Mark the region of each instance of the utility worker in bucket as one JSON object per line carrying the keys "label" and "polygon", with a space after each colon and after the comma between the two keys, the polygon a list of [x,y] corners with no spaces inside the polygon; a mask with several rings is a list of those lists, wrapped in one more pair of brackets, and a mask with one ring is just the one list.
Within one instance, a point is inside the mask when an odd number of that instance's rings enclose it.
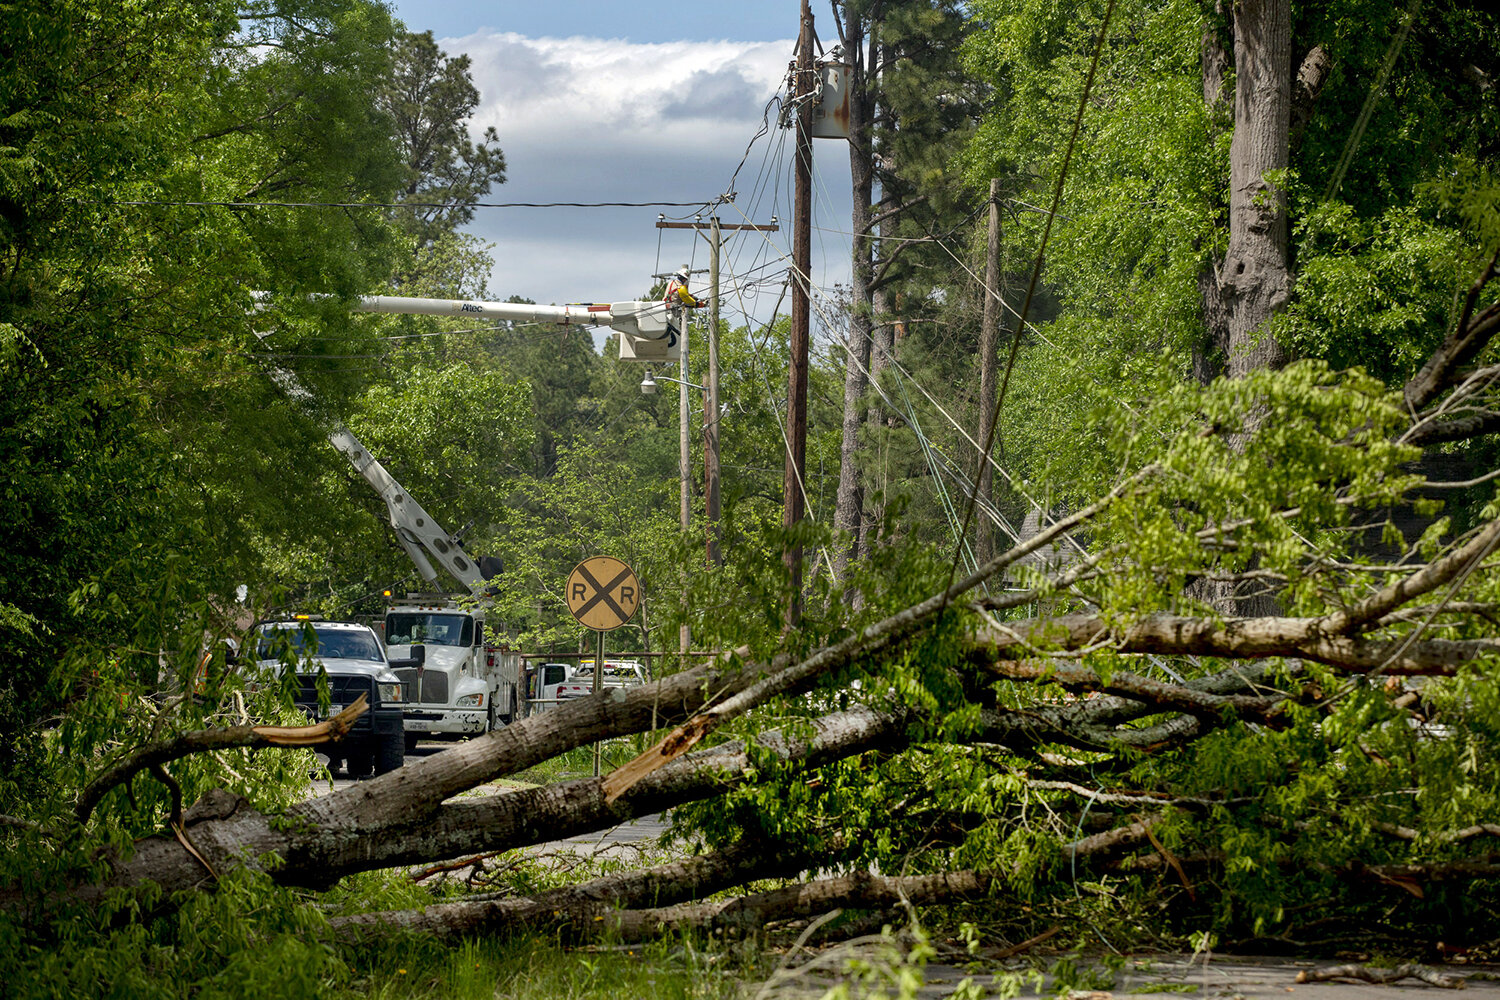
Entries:
{"label": "utility worker in bucket", "polygon": [[688,289],[690,272],[688,265],[683,265],[673,276],[668,283],[663,301],[668,305],[668,331],[671,344],[675,344],[681,334],[677,320],[678,308],[700,308],[706,306],[707,302],[696,298]]}
{"label": "utility worker in bucket", "polygon": [[688,284],[690,272],[688,266],[684,265],[673,276],[667,286],[664,301],[673,306],[686,306],[690,308],[702,308],[708,304],[705,300],[701,300],[692,295],[688,288]]}

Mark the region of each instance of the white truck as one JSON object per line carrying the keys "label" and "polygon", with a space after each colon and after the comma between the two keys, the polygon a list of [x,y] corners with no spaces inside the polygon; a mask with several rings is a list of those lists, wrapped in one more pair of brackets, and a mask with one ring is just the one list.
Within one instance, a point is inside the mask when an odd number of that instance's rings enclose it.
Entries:
{"label": "white truck", "polygon": [[[463,594],[411,594],[387,607],[384,639],[390,660],[419,659],[414,647],[423,647],[422,665],[396,670],[405,688],[404,725],[408,752],[422,736],[454,738],[483,733],[514,720],[523,712],[524,695],[520,655],[486,634],[485,609],[490,605],[488,579],[499,572],[498,561],[474,560],[463,550],[460,540],[437,523],[346,428],[337,427],[328,438],[384,500],[396,537],[428,584],[439,580],[434,561],[467,591]],[[668,306],[662,302],[633,301],[602,304],[549,305],[371,296],[358,299],[353,309],[363,312],[435,315],[563,325],[607,326],[620,334],[620,358],[646,362],[681,360],[681,347],[668,322]],[[312,399],[290,372],[275,367],[273,376],[293,398]]]}

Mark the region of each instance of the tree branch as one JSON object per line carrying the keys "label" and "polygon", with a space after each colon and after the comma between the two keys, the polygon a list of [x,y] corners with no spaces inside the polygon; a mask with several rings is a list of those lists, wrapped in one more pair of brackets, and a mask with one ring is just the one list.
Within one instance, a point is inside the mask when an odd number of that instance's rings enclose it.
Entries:
{"label": "tree branch", "polygon": [[1334,635],[1344,635],[1376,622],[1401,606],[1469,572],[1489,556],[1500,539],[1500,518],[1488,524],[1464,545],[1360,602],[1348,609],[1324,616],[1321,620],[1323,630]]}
{"label": "tree branch", "polygon": [[1080,615],[1012,623],[1003,631],[980,629],[974,637],[975,646],[995,660],[1007,660],[1034,648],[1075,650],[1099,643],[1106,636],[1112,652],[1126,654],[1192,655],[1242,659],[1300,657],[1355,673],[1379,671],[1389,674],[1447,676],[1479,656],[1500,654],[1500,641],[1423,639],[1401,648],[1401,641],[1328,636],[1320,619],[1266,617],[1217,620],[1160,614],[1148,617],[1117,630],[1097,615]]}
{"label": "tree branch", "polygon": [[194,754],[239,747],[287,747],[310,746],[341,739],[348,733],[354,721],[368,710],[368,696],[363,694],[355,701],[329,720],[307,727],[243,726],[195,731],[136,749],[116,763],[84,788],[73,811],[79,824],[86,823],[100,800],[111,790],[126,782],[136,773]]}
{"label": "tree branch", "polygon": [[1473,313],[1483,289],[1495,277],[1500,256],[1498,244],[1485,269],[1471,285],[1459,320],[1454,330],[1403,389],[1403,397],[1411,412],[1416,413],[1422,409],[1450,385],[1455,373],[1480,353],[1500,326],[1500,304],[1492,304],[1475,320]]}
{"label": "tree branch", "polygon": [[1155,473],[1156,466],[1148,466],[1117,486],[1108,496],[1038,532],[1035,536],[990,560],[967,578],[955,583],[943,592],[868,627],[856,635],[824,649],[795,665],[778,671],[737,694],[700,713],[672,731],[656,745],[612,773],[605,781],[605,793],[612,802],[645,776],[698,744],[713,729],[774,697],[789,692],[834,669],[903,641],[952,604],[953,600],[1010,565],[1039,550],[1091,520],[1138,483]]}

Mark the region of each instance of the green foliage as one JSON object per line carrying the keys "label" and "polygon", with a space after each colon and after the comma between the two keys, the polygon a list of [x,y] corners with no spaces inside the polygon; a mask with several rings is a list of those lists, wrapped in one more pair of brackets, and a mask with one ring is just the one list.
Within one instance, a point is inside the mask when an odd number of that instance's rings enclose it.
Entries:
{"label": "green foliage", "polygon": [[[555,943],[537,938],[469,939],[450,945],[411,935],[368,936],[355,943],[337,941],[327,925],[327,916],[306,894],[273,886],[266,876],[240,871],[221,880],[216,893],[194,893],[165,907],[159,898],[121,896],[102,906],[61,914],[44,938],[10,913],[0,915],[0,946],[8,996],[24,999],[67,996],[260,998],[429,997],[462,1000],[492,997],[500,983],[508,995],[520,998],[605,998],[627,993],[677,999],[730,997],[738,987],[711,955],[673,943],[575,956]],[[406,889],[364,882],[364,899],[411,905],[432,897],[403,879]]]}

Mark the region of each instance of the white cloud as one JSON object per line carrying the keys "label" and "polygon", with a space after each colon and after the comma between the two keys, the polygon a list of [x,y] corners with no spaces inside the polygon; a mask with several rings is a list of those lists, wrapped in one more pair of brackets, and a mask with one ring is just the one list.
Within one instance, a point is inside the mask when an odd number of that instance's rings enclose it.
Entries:
{"label": "white cloud", "polygon": [[[509,202],[683,202],[713,198],[725,191],[750,139],[760,129],[765,105],[781,89],[794,42],[665,42],[646,44],[590,37],[530,38],[512,33],[482,32],[440,42],[447,53],[467,53],[482,100],[471,123],[475,134],[495,126],[507,159],[507,183],[492,191],[487,200]],[[689,258],[704,266],[706,245],[689,231],[657,231],[657,211],[680,215],[686,210],[638,209],[480,209],[469,229],[495,246],[496,265],[489,285],[498,298],[515,293],[542,302],[635,298],[650,286],[652,271],[674,268]],[[760,140],[737,180],[738,203],[719,212],[726,221],[740,221],[742,212],[763,223],[775,212],[789,219],[790,137],[772,124],[771,134]],[[820,188],[841,204],[814,208],[817,224],[848,228],[848,156],[840,144],[819,142]],[[829,263],[815,262],[814,274],[847,274],[847,245],[827,247]],[[784,156],[767,158],[767,150],[785,143]],[[789,240],[784,229],[770,237],[784,248]]]}
{"label": "white cloud", "polygon": [[642,140],[660,139],[660,129],[680,134],[707,126],[719,130],[733,130],[758,121],[761,107],[781,87],[791,43],[672,42],[647,44],[584,37],[534,39],[507,33],[475,35],[457,42],[473,61],[473,75],[484,99],[473,123],[480,128],[491,125],[514,139],[557,135],[559,131],[597,131],[628,135],[629,130],[643,130]]}

